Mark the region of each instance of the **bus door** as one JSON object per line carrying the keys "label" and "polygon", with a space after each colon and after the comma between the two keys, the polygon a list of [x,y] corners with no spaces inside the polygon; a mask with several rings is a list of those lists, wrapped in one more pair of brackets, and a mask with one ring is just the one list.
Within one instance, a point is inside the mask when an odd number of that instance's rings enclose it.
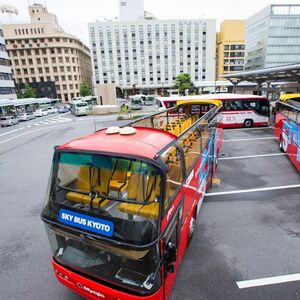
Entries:
{"label": "bus door", "polygon": [[171,218],[170,222],[163,238],[163,248],[165,258],[164,261],[164,269],[163,267],[164,273],[163,275],[164,279],[164,299],[168,298],[175,279],[176,275],[179,265],[179,250],[181,230],[182,225],[183,205],[184,196],[183,195],[174,215]]}

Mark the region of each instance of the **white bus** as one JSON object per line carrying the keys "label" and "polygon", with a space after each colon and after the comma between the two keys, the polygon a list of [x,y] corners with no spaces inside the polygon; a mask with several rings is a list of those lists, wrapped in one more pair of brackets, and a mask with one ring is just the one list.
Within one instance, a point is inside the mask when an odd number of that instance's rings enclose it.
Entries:
{"label": "white bus", "polygon": [[176,105],[176,101],[181,100],[199,100],[203,99],[210,100],[221,100],[223,104],[222,110],[220,113],[223,118],[219,125],[220,127],[227,128],[241,127],[264,126],[269,126],[270,110],[270,104],[266,97],[254,95],[238,94],[223,93],[219,94],[210,94],[190,96],[157,97],[156,102],[156,108],[158,111],[170,108]]}
{"label": "white bus", "polygon": [[131,96],[130,99],[129,108],[133,110],[141,110],[145,100],[146,100],[146,96],[144,95],[133,95],[135,96]]}
{"label": "white bus", "polygon": [[84,102],[86,101],[78,100],[74,100],[72,101],[71,102],[71,108],[70,106],[71,113],[75,115],[75,116],[79,116],[86,115],[88,114],[90,109],[88,103]]}

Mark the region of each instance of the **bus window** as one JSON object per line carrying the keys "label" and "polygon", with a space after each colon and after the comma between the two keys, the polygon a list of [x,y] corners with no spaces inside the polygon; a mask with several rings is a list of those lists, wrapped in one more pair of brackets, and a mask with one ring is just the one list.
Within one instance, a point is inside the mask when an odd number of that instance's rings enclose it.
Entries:
{"label": "bus window", "polygon": [[188,175],[193,168],[197,160],[199,159],[201,146],[200,143],[200,135],[198,131],[195,126],[194,126],[183,135],[178,141],[181,146],[183,150],[184,154],[186,169],[186,174]]}
{"label": "bus window", "polygon": [[162,158],[166,164],[167,168],[166,189],[166,195],[165,200],[164,207],[167,208],[174,198],[182,184],[183,180],[183,176],[182,174],[183,170],[182,163],[182,156],[178,148],[173,145],[162,154]]}

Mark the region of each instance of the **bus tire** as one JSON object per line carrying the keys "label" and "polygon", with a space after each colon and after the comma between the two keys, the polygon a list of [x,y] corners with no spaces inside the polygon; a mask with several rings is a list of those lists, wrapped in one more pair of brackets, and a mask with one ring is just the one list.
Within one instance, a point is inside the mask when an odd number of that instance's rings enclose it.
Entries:
{"label": "bus tire", "polygon": [[196,224],[196,218],[195,211],[191,217],[189,225],[188,238],[188,243],[190,243],[190,241],[191,241],[195,230]]}
{"label": "bus tire", "polygon": [[244,127],[247,128],[251,128],[253,125],[253,120],[251,119],[246,119],[244,122]]}
{"label": "bus tire", "polygon": [[284,142],[284,140],[282,136],[280,136],[279,143],[279,147],[281,152],[286,153],[287,148]]}

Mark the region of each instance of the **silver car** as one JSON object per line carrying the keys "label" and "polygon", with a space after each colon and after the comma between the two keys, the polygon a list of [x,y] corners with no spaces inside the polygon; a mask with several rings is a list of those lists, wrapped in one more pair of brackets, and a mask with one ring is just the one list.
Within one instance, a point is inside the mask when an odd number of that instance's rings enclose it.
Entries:
{"label": "silver car", "polygon": [[4,116],[0,118],[0,125],[3,127],[15,125],[19,123],[18,119],[16,117],[12,116]]}

